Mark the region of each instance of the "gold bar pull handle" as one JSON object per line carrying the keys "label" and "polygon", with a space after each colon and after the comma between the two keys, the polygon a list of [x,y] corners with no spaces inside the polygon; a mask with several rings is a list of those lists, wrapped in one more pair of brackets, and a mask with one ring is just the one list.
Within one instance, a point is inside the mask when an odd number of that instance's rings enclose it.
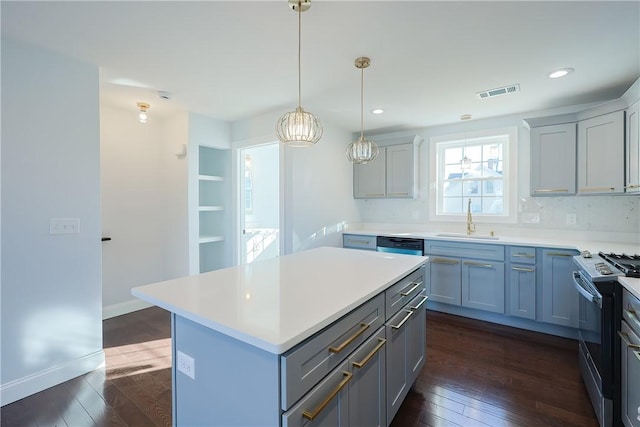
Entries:
{"label": "gold bar pull handle", "polygon": [[526,272],[533,272],[536,271],[532,268],[513,267],[512,267],[512,270]]}
{"label": "gold bar pull handle", "polygon": [[398,325],[391,325],[391,328],[397,330],[401,328],[406,321],[410,318],[414,311],[406,310],[405,311],[407,314],[403,319]]}
{"label": "gold bar pull handle", "polygon": [[312,411],[304,411],[302,416],[311,421],[315,419],[320,413],[330,402],[348,383],[352,378],[353,374],[349,372],[343,371],[344,378],[332,392],[321,402],[319,406]]}
{"label": "gold bar pull handle", "polygon": [[465,261],[464,264],[465,265],[477,267],[488,268],[493,268],[493,265],[491,264],[480,263],[474,262]]}
{"label": "gold bar pull handle", "polygon": [[640,320],[638,316],[636,311],[632,308],[627,308],[629,309],[623,309],[623,310],[633,323],[635,323],[637,328],[640,328]]}
{"label": "gold bar pull handle", "polygon": [[409,306],[410,309],[415,311],[416,310],[421,306],[428,300],[428,296],[424,295],[422,298],[422,300],[415,306]]}
{"label": "gold bar pull handle", "polygon": [[423,284],[423,281],[419,281],[421,282],[415,282],[409,285],[409,286],[413,286],[407,291],[404,291],[404,290],[400,292],[400,295],[404,297],[410,295],[416,289]]}
{"label": "gold bar pull handle", "polygon": [[566,193],[570,190],[563,188],[559,189],[535,189],[534,192],[537,193]]}
{"label": "gold bar pull handle", "polygon": [[386,339],[380,338],[378,338],[379,343],[376,346],[362,361],[358,362],[353,362],[353,366],[354,366],[359,369],[365,366],[380,349],[385,345],[386,341]]}
{"label": "gold bar pull handle", "polygon": [[630,184],[625,187],[627,189],[635,189],[640,188],[640,184]]}
{"label": "gold bar pull handle", "polygon": [[512,257],[525,258],[535,258],[535,255],[523,253],[518,253],[516,254],[512,254]]}
{"label": "gold bar pull handle", "polygon": [[329,347],[329,352],[334,353],[338,353],[340,352],[350,344],[357,338],[361,335],[369,328],[370,324],[366,323],[361,323],[360,325],[360,329],[353,335],[336,347]]}
{"label": "gold bar pull handle", "polygon": [[585,188],[580,188],[579,191],[584,192],[595,192],[610,191],[614,191],[615,189],[615,187],[583,187]]}
{"label": "gold bar pull handle", "polygon": [[627,347],[632,348],[638,350],[640,350],[640,345],[634,344],[629,341],[629,337],[627,333],[618,331],[618,334],[623,341],[623,342]]}
{"label": "gold bar pull handle", "polygon": [[442,258],[435,258],[430,261],[431,263],[442,264],[446,264],[450,265],[457,264],[460,262],[457,260]]}
{"label": "gold bar pull handle", "polygon": [[557,257],[570,257],[574,256],[573,254],[561,253],[553,252],[551,252],[547,254],[548,256]]}

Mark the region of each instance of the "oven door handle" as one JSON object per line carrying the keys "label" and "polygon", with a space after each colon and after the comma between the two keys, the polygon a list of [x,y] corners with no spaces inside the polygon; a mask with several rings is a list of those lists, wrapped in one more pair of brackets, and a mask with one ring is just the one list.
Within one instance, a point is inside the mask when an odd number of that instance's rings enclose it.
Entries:
{"label": "oven door handle", "polygon": [[574,271],[573,276],[574,285],[577,291],[584,297],[589,301],[596,304],[602,309],[602,296],[599,294],[595,294],[589,291],[586,286],[583,286],[580,282],[585,282],[580,273],[581,272]]}

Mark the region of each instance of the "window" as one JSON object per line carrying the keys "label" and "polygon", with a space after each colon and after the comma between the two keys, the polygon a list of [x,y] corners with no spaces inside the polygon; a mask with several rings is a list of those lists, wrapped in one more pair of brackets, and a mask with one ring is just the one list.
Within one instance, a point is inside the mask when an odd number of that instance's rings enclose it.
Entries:
{"label": "window", "polygon": [[466,218],[467,207],[470,199],[474,220],[484,218],[486,222],[515,222],[515,210],[511,206],[516,197],[509,192],[517,190],[512,179],[515,175],[516,128],[483,131],[459,135],[450,135],[431,138],[431,177],[436,186],[431,188],[431,219],[450,220],[454,221]]}

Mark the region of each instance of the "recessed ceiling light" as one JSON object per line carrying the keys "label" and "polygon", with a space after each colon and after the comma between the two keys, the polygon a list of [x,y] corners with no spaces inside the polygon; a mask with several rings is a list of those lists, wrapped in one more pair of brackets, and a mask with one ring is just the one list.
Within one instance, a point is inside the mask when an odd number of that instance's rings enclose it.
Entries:
{"label": "recessed ceiling light", "polygon": [[572,68],[564,68],[562,69],[556,70],[550,73],[548,77],[554,79],[563,77],[574,71],[574,69]]}
{"label": "recessed ceiling light", "polygon": [[373,114],[377,114],[375,115],[381,114],[385,111],[384,110],[380,108],[374,108],[376,109],[372,109],[371,112]]}

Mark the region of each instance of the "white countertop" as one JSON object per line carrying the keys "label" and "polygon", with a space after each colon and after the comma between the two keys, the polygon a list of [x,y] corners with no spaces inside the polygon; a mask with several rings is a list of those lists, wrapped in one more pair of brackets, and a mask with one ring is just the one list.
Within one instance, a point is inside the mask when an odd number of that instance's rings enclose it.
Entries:
{"label": "white countertop", "polygon": [[640,300],[640,279],[638,278],[622,277],[618,277],[618,281],[633,295]]}
{"label": "white countertop", "polygon": [[281,354],[322,329],[387,288],[409,273],[427,262],[427,257],[393,254],[329,247],[321,247],[269,260],[133,288],[132,295],[214,330],[272,353]]}
{"label": "white countertop", "polygon": [[[434,240],[446,240],[462,242],[526,246],[552,248],[559,249],[574,249],[579,251],[588,250],[595,255],[600,251],[608,253],[612,252],[619,253],[637,254],[640,253],[640,244],[589,240],[580,240],[561,237],[539,237],[508,235],[496,235],[497,239],[483,238],[481,237],[491,237],[480,233],[475,233],[468,237],[462,233],[433,232],[417,231],[401,231],[401,232],[367,228],[363,229],[353,229],[345,230],[343,234],[353,234],[375,236],[407,237]],[[452,237],[453,234],[459,234],[459,237]]]}

